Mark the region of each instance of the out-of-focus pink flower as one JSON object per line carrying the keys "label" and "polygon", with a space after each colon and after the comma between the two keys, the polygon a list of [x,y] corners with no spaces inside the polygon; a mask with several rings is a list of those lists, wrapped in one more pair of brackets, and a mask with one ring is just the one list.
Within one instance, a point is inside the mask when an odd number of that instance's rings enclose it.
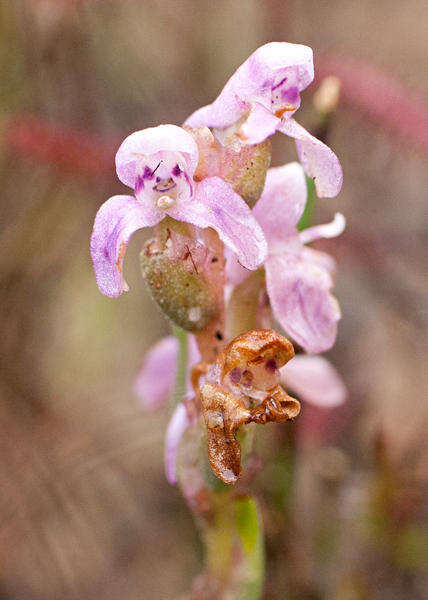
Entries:
{"label": "out-of-focus pink flower", "polygon": [[210,177],[196,183],[193,178],[198,161],[198,148],[192,135],[183,129],[173,125],[161,125],[133,133],[124,140],[116,155],[116,168],[119,179],[134,190],[135,196],[114,196],[102,205],[97,214],[91,240],[91,253],[98,285],[101,292],[110,297],[116,297],[129,289],[122,275],[123,260],[130,237],[138,229],[156,225],[167,215],[177,220],[186,222],[201,228],[213,228],[227,247],[233,251],[245,267],[251,270],[255,269],[263,262],[267,250],[263,232],[246,204],[239,195],[234,192],[231,186],[218,177]]}
{"label": "out-of-focus pink flower", "polygon": [[111,145],[101,138],[96,136],[91,136],[83,132],[53,125],[48,122],[31,115],[21,114],[10,118],[5,127],[4,132],[5,144],[8,150],[21,156],[53,165],[62,172],[94,177],[104,177],[110,173],[113,156]]}
{"label": "out-of-focus pink flower", "polygon": [[[263,193],[253,210],[254,215],[262,227],[268,242],[268,255],[265,262],[267,290],[274,315],[286,332],[309,353],[320,353],[331,348],[336,338],[338,321],[341,315],[337,299],[330,293],[333,285],[332,272],[335,266],[334,260],[325,253],[309,248],[304,245],[320,238],[335,237],[343,232],[345,225],[345,218],[339,212],[330,224],[311,227],[299,233],[297,229],[297,225],[306,204],[307,191],[303,169],[298,163],[291,163],[285,166],[269,169]],[[236,283],[245,276],[245,271],[238,268],[233,258],[229,262],[228,275],[231,282]]]}
{"label": "out-of-focus pink flower", "polygon": [[184,433],[191,422],[189,418],[185,404],[181,402],[176,406],[167,428],[165,439],[164,461],[165,467],[165,474],[168,482],[172,485],[177,483],[176,467],[178,450],[181,439]]}
{"label": "out-of-focus pink flower", "polygon": [[[178,339],[174,336],[167,336],[159,341],[149,349],[145,356],[140,370],[134,382],[134,391],[144,409],[152,411],[157,409],[164,405],[172,395],[174,386],[178,353]],[[202,359],[200,355],[195,338],[191,335],[187,335],[187,373],[186,386],[187,394],[191,394],[190,371],[193,366]]]}
{"label": "out-of-focus pink flower", "polygon": [[347,391],[344,383],[338,372],[328,360],[321,356],[314,356],[299,354],[290,361],[280,370],[281,376],[281,381],[288,391],[293,392],[302,400],[319,407],[324,408],[331,408],[339,406],[344,403],[347,397]]}
{"label": "out-of-focus pink flower", "polygon": [[279,131],[295,139],[299,158],[307,174],[314,178],[317,194],[321,197],[332,197],[338,194],[342,185],[342,169],[338,159],[331,149],[310,134],[291,117],[300,105],[300,93],[312,82],[314,75],[312,50],[307,46],[282,42],[271,42],[259,48],[236,70],[214,102],[198,110],[189,117],[185,124],[191,127],[207,126],[221,131],[233,126],[238,137],[243,143],[257,144]]}
{"label": "out-of-focus pink flower", "polygon": [[[134,382],[134,391],[144,409],[152,411],[164,405],[172,395],[174,386],[178,355],[178,339],[173,336],[167,336],[155,344],[145,355],[142,366]],[[171,484],[175,484],[177,480],[176,475],[176,461],[179,444],[182,436],[191,421],[184,401],[180,402],[175,408],[167,428],[165,440],[165,471],[167,479]],[[190,380],[190,373],[193,366],[201,360],[196,340],[193,335],[187,335],[186,398],[190,397],[192,393],[192,388]]]}

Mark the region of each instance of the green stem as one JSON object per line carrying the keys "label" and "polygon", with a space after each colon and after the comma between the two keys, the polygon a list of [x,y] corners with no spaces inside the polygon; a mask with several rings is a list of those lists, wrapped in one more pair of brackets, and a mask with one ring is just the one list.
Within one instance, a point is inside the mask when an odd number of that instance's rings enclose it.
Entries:
{"label": "green stem", "polygon": [[263,530],[260,513],[256,502],[251,496],[245,497],[237,498],[235,505],[235,515],[236,525],[243,547],[246,559],[247,567],[245,575],[241,580],[241,588],[238,596],[239,600],[257,600],[261,597],[263,589],[265,566],[264,539]]}
{"label": "green stem", "polygon": [[306,175],[307,195],[307,199],[305,209],[299,222],[297,227],[300,232],[305,229],[311,225],[313,212],[316,198],[315,185],[313,179],[307,176]]}
{"label": "green stem", "polygon": [[250,496],[237,496],[233,493],[227,493],[217,494],[214,503],[214,514],[204,531],[206,573],[209,581],[209,589],[215,592],[215,597],[219,599],[225,597],[235,600],[259,600],[262,594],[264,575],[264,545],[262,525],[258,508],[254,499]]}
{"label": "green stem", "polygon": [[264,269],[259,269],[246,277],[244,281],[235,287],[229,300],[227,314],[227,327],[228,337],[232,339],[246,331],[253,329],[256,325],[257,310],[259,302],[259,296],[264,283]]}
{"label": "green stem", "polygon": [[172,400],[175,407],[183,398],[186,392],[187,355],[187,333],[182,329],[174,325],[173,328],[173,333],[178,341],[178,353],[176,366],[175,379],[174,392]]}

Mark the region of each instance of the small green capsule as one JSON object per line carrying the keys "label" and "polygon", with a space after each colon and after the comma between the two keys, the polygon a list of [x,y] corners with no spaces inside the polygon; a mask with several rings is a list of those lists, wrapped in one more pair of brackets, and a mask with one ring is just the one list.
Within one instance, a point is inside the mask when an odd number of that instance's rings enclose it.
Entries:
{"label": "small green capsule", "polygon": [[189,269],[188,261],[170,257],[169,249],[157,250],[155,241],[151,240],[144,247],[140,255],[141,268],[143,277],[153,297],[161,309],[176,325],[189,332],[197,332],[206,326],[208,322],[216,316],[218,310],[215,296],[206,277],[202,273],[198,273],[194,268]]}

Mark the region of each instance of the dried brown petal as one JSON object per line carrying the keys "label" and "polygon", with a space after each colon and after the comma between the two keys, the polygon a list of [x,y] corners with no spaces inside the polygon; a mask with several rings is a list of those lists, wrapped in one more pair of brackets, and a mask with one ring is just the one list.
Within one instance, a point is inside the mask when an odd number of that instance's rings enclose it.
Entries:
{"label": "dried brown petal", "polygon": [[272,422],[281,423],[294,418],[300,413],[300,403],[295,399],[289,396],[279,384],[277,387],[272,390],[267,398],[259,405],[251,411],[251,421],[260,424],[265,424],[268,422]]}
{"label": "dried brown petal", "polygon": [[275,360],[276,368],[280,368],[285,364],[294,356],[294,350],[293,346],[289,340],[272,329],[259,329],[249,331],[235,338],[220,354],[217,361],[221,368],[222,380],[233,369],[238,367],[255,365],[268,360]]}
{"label": "dried brown petal", "polygon": [[241,473],[241,448],[239,443],[233,433],[226,433],[223,431],[214,431],[208,430],[207,435],[207,439],[208,455],[211,467],[217,477],[227,484],[235,483]]}
{"label": "dried brown petal", "polygon": [[208,428],[213,429],[223,429],[228,432],[233,431],[241,425],[247,422],[250,416],[250,412],[245,406],[242,400],[233,395],[219,386],[211,383],[205,383],[200,390],[201,401],[204,414],[204,418]]}
{"label": "dried brown petal", "polygon": [[[235,435],[237,429],[242,425],[252,422],[262,424],[269,422],[281,423],[298,415],[300,410],[299,402],[287,395],[279,383],[279,368],[294,356],[293,346],[287,339],[271,329],[260,329],[247,332],[237,337],[222,350],[213,364],[201,363],[192,370],[192,383],[200,400],[207,431],[208,455],[211,466],[215,474],[225,483],[230,484],[236,481],[241,472],[241,449]],[[251,410],[246,406],[253,406],[257,403]],[[205,376],[201,382],[201,375]]]}
{"label": "dried brown petal", "polygon": [[249,421],[251,416],[250,411],[246,409],[241,399],[237,398],[217,385],[210,383],[205,383],[200,391],[200,395],[205,423],[208,431],[207,438],[209,460],[214,473],[226,484],[235,483],[241,472],[241,448],[235,436],[235,432],[238,427]]}

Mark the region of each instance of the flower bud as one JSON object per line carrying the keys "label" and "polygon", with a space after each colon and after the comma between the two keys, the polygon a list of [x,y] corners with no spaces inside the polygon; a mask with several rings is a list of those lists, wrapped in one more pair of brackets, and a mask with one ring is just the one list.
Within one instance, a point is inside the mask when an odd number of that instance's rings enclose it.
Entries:
{"label": "flower bud", "polygon": [[270,165],[271,157],[271,144],[269,138],[262,143],[254,145],[241,145],[239,151],[235,151],[231,148],[226,147],[225,153],[230,162],[230,168],[225,172],[223,177],[244,200],[252,209],[260,197],[264,187],[267,171]]}
{"label": "flower bud", "polygon": [[328,114],[336,110],[339,100],[341,84],[340,79],[334,76],[328,76],[323,79],[320,85],[314,94],[313,99],[313,104],[318,112],[324,114]]}
{"label": "flower bud", "polygon": [[215,131],[215,136],[206,126],[195,129],[189,129],[198,145],[199,155],[199,163],[194,177],[197,182],[207,177],[218,176],[231,185],[235,192],[241,196],[250,208],[254,207],[263,190],[267,171],[270,165],[271,155],[271,144],[269,138],[259,144],[252,145],[244,144],[238,136],[236,127],[229,128],[223,131]]}
{"label": "flower bud", "polygon": [[168,230],[165,243],[160,243],[157,239],[153,239],[146,243],[140,256],[142,274],[151,293],[161,309],[172,321],[184,330],[194,332],[201,330],[216,316],[218,309],[215,291],[209,280],[209,273],[212,254],[207,248],[195,240]]}

